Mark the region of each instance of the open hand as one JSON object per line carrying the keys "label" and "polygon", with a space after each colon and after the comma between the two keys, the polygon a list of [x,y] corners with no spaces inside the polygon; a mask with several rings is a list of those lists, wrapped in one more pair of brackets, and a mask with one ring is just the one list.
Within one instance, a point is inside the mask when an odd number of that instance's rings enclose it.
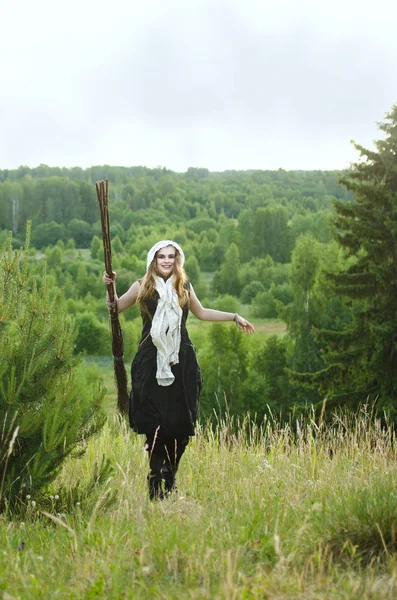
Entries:
{"label": "open hand", "polygon": [[253,325],[248,321],[242,317],[240,315],[236,314],[235,321],[238,328],[245,333],[247,333],[251,336],[255,331],[255,329]]}

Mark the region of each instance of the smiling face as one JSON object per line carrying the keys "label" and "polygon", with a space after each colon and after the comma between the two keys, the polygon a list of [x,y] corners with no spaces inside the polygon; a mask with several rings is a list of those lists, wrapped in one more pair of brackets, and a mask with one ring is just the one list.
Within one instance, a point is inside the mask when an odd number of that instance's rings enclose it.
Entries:
{"label": "smiling face", "polygon": [[166,279],[173,273],[175,261],[176,261],[176,249],[172,246],[167,246],[157,251],[156,256],[156,268],[160,276]]}

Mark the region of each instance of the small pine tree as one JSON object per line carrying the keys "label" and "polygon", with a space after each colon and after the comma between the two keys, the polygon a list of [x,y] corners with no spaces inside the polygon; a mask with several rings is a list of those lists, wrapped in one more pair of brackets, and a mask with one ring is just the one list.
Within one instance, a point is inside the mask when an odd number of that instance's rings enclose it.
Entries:
{"label": "small pine tree", "polygon": [[112,247],[114,252],[120,254],[122,254],[124,250],[124,247],[119,235],[116,235],[112,240]]}
{"label": "small pine tree", "polygon": [[90,248],[91,258],[95,260],[96,259],[100,258],[102,247],[101,241],[98,236],[94,235],[92,239]]}
{"label": "small pine tree", "polygon": [[191,281],[194,286],[198,283],[200,276],[200,269],[198,261],[196,257],[197,256],[192,255],[186,260],[185,267],[185,271],[186,271],[190,281]]}
{"label": "small pine tree", "polygon": [[39,287],[29,275],[28,260],[29,228],[24,252],[13,252],[11,234],[7,248],[0,257],[0,507],[1,511],[6,506],[14,506],[28,494],[38,496],[57,475],[66,457],[75,451],[82,451],[82,444],[103,426],[104,416],[100,406],[104,393],[102,386],[89,384],[78,378],[76,369],[78,362],[73,355],[74,333],[61,296],[58,291],[49,290],[45,270]]}
{"label": "small pine tree", "polygon": [[225,254],[225,260],[221,267],[218,285],[218,291],[222,294],[229,294],[238,296],[240,292],[240,285],[239,276],[240,262],[239,251],[236,244],[232,243],[228,248]]}

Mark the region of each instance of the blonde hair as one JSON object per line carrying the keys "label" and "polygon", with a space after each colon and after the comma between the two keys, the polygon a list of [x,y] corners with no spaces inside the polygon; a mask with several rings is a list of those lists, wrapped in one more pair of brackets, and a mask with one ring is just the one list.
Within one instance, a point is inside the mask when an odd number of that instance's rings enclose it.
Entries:
{"label": "blonde hair", "polygon": [[[157,252],[149,266],[146,273],[141,282],[137,300],[139,302],[141,310],[147,314],[149,314],[145,301],[152,297],[156,290],[154,275],[162,276],[161,275],[157,268]],[[181,255],[175,247],[175,259],[173,271],[173,286],[177,293],[179,301],[179,306],[184,307],[188,302],[189,296],[186,284],[188,280],[186,273],[182,265]]]}

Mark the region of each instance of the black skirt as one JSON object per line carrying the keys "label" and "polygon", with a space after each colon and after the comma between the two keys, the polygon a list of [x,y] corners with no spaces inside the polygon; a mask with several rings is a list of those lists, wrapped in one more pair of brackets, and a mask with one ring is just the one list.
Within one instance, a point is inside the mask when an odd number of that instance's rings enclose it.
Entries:
{"label": "black skirt", "polygon": [[[129,414],[130,425],[137,433],[151,435],[160,427],[161,432],[167,436],[194,436],[202,381],[200,368],[197,361],[195,349],[188,336],[186,325],[188,310],[187,305],[183,310],[181,326],[181,342],[179,354],[179,362],[171,368],[176,380],[169,386],[159,386],[156,379],[157,361],[157,350],[152,341],[150,334],[151,320],[146,315],[142,315],[143,321],[143,328],[141,341],[138,351],[133,360],[131,368],[132,389],[130,397]],[[154,314],[157,300],[148,303],[149,314]]]}

